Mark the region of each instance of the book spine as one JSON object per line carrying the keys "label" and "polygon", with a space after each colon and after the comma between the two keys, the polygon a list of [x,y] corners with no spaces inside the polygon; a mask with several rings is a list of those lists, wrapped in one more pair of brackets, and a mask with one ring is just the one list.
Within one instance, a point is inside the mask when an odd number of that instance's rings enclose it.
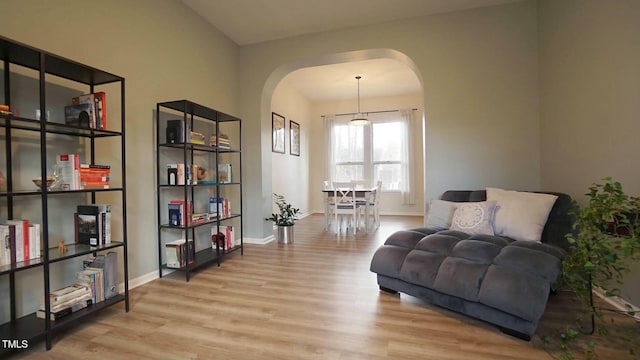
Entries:
{"label": "book spine", "polygon": [[11,264],[11,257],[10,236],[11,236],[9,227],[6,225],[0,225],[0,266],[7,265]]}

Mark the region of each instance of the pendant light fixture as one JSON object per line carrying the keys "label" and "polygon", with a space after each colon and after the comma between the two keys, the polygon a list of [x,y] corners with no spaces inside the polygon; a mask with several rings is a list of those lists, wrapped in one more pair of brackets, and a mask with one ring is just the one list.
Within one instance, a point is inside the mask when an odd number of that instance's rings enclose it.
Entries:
{"label": "pendant light fixture", "polygon": [[358,83],[358,111],[354,116],[354,117],[350,122],[351,125],[367,125],[369,122],[367,118],[360,111],[360,91],[359,82],[361,78],[361,76],[356,76],[355,78],[357,79]]}

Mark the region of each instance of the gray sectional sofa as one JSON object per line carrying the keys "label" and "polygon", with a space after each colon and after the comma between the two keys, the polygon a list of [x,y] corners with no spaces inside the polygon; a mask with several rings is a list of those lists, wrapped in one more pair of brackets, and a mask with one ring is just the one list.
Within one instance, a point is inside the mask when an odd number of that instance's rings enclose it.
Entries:
{"label": "gray sectional sofa", "polygon": [[[568,194],[550,193],[558,196],[550,212],[542,234],[541,242],[516,240],[507,237],[491,235],[472,235],[459,231],[416,228],[393,233],[375,253],[371,262],[370,270],[377,274],[377,282],[382,290],[393,293],[400,292],[414,296],[436,305],[494,324],[505,333],[528,341],[535,332],[538,322],[545,310],[548,298],[555,282],[560,278],[562,260],[569,248],[564,235],[572,231],[572,219],[570,213],[572,201]],[[485,201],[486,190],[472,191],[448,191],[443,194],[442,200],[461,202]]]}

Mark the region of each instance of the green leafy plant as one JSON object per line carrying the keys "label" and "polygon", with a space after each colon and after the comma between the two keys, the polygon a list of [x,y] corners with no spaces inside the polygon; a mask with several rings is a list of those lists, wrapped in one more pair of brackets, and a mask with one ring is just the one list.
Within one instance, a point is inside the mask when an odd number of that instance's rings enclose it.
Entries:
{"label": "green leafy plant", "polygon": [[297,219],[296,215],[300,213],[300,211],[298,208],[294,208],[291,204],[287,203],[283,195],[281,195],[274,193],[273,196],[273,202],[277,205],[278,209],[278,213],[272,213],[271,217],[264,219],[268,221],[272,221],[278,226],[290,226],[294,225]]}
{"label": "green leafy plant", "polygon": [[[594,287],[601,289],[606,297],[617,296],[621,293],[617,286],[622,284],[623,277],[629,270],[629,262],[640,259],[639,219],[640,213],[640,198],[625,194],[620,183],[605,177],[602,184],[593,184],[587,193],[588,203],[581,208],[575,203],[574,212],[575,220],[573,232],[566,236],[571,249],[563,262],[563,284],[577,299],[581,307],[578,318],[574,324],[570,324],[560,331],[559,338],[562,353],[558,358],[562,360],[575,359],[574,354],[581,353],[580,358],[591,359],[599,359],[596,342],[601,340],[608,342],[621,340],[628,344],[630,354],[637,354],[639,345],[639,332],[637,326],[630,329],[623,327],[618,328],[615,321],[605,319],[604,311],[620,312],[632,316],[636,314],[630,309],[623,311],[604,308],[594,305],[593,292]],[[591,322],[589,330],[585,331],[585,322]],[[597,340],[585,337],[595,333]]]}

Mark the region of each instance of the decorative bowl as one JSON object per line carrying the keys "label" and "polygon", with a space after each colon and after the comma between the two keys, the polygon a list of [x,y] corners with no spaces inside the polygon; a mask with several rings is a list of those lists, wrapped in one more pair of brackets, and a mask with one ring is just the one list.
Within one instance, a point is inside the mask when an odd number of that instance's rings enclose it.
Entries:
{"label": "decorative bowl", "polygon": [[[51,187],[55,180],[55,177],[53,176],[47,176],[46,179],[46,183],[47,189]],[[33,179],[32,178],[33,183],[40,189],[42,189],[42,182],[41,177],[37,177]]]}

